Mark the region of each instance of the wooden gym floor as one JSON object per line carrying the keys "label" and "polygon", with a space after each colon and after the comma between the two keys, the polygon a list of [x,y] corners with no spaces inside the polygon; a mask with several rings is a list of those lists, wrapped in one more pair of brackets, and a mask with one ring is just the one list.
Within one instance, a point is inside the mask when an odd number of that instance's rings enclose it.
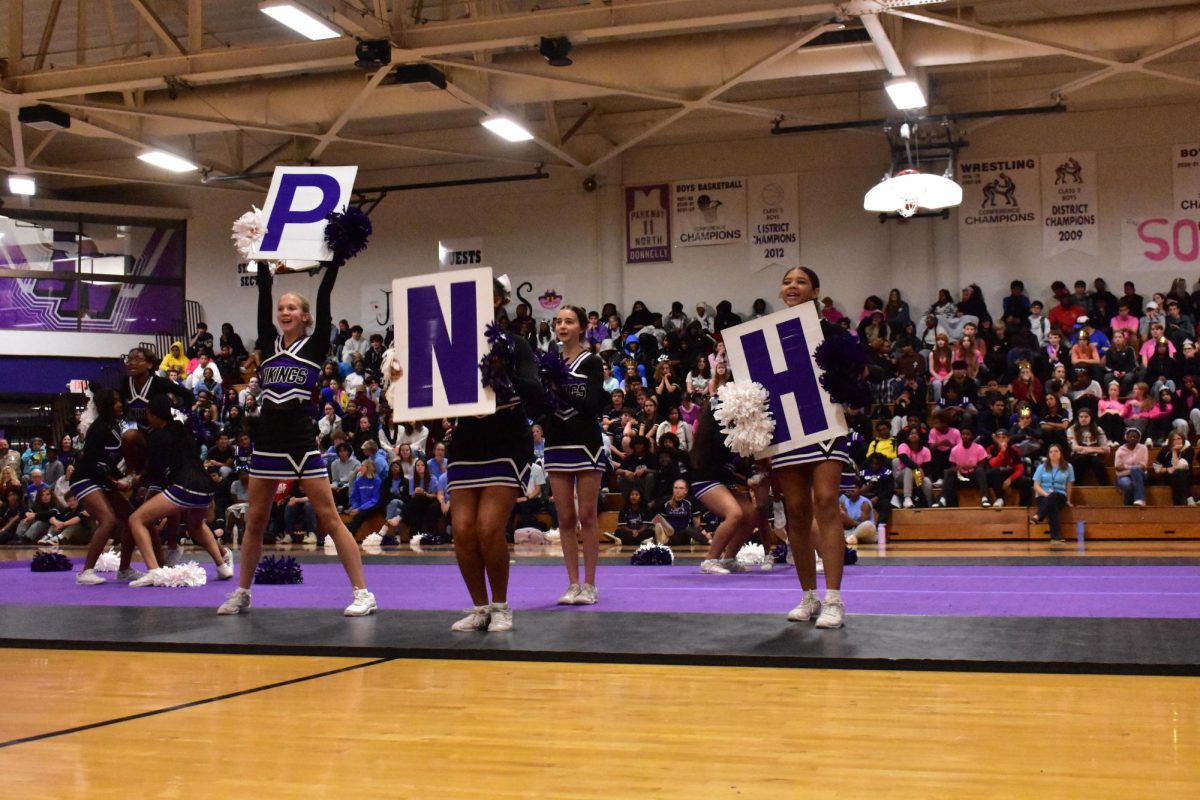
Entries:
{"label": "wooden gym floor", "polygon": [[772,798],[795,797],[957,798],[1194,796],[1200,787],[1200,678],[769,669],[255,656],[0,649],[0,670],[9,680],[4,714],[0,716],[0,770],[4,796],[14,798],[243,797],[417,798]]}

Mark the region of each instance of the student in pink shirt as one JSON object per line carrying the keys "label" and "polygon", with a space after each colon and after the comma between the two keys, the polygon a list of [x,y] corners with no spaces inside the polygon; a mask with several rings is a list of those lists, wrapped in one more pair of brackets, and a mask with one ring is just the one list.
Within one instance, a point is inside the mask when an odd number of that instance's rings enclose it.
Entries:
{"label": "student in pink shirt", "polygon": [[1123,492],[1125,505],[1145,506],[1145,475],[1148,464],[1148,448],[1140,442],[1140,434],[1137,428],[1130,427],[1126,431],[1124,444],[1114,452],[1114,466],[1117,477],[1117,487]]}
{"label": "student in pink shirt", "polygon": [[[1150,359],[1155,353],[1155,349],[1157,344],[1160,339],[1164,338],[1164,325],[1160,322],[1153,322],[1150,328],[1150,335],[1142,345],[1138,353],[1140,362],[1142,366],[1146,366]],[[1173,358],[1176,353],[1176,349],[1173,342],[1168,339],[1166,342],[1168,350],[1168,354]]]}
{"label": "student in pink shirt", "polygon": [[896,470],[902,478],[903,494],[903,508],[913,508],[913,494],[914,484],[918,485],[924,495],[926,508],[932,505],[932,482],[927,471],[932,457],[931,451],[923,443],[919,430],[911,430],[908,435],[906,442],[899,446]]}
{"label": "student in pink shirt", "polygon": [[988,454],[985,448],[974,440],[974,432],[969,428],[964,428],[961,433],[961,442],[950,450],[949,459],[951,466],[944,473],[940,505],[951,507],[958,507],[958,488],[974,483],[979,490],[981,507],[989,507],[987,476]]}
{"label": "student in pink shirt", "polygon": [[1139,329],[1139,322],[1138,318],[1131,315],[1129,305],[1124,302],[1120,302],[1118,306],[1118,312],[1117,316],[1112,317],[1110,321],[1110,327],[1114,333],[1119,330],[1127,332],[1131,334],[1136,335]]}
{"label": "student in pink shirt", "polygon": [[932,454],[932,458],[929,467],[930,473],[935,476],[935,487],[941,484],[941,476],[949,464],[949,456],[951,449],[961,443],[961,435],[958,429],[950,427],[947,417],[939,413],[932,418],[932,428],[929,433],[928,444]]}
{"label": "student in pink shirt", "polygon": [[1107,397],[1101,399],[1098,403],[1097,422],[1108,438],[1110,442],[1117,442],[1123,435],[1125,425],[1125,414],[1126,404],[1120,400],[1120,387],[1117,381],[1113,380],[1108,384]]}

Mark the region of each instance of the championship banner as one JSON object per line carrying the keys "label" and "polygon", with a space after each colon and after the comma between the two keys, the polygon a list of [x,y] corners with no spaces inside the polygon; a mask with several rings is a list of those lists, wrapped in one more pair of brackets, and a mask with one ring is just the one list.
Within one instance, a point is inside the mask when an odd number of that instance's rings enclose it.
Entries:
{"label": "championship banner", "polygon": [[768,268],[778,270],[800,263],[798,182],[797,172],[784,174],[752,176],[748,177],[748,225],[750,240],[750,270],[755,272]]}
{"label": "championship banner", "polygon": [[1122,226],[1122,268],[1132,271],[1170,271],[1176,273],[1195,270],[1200,260],[1200,215],[1190,217],[1175,218],[1157,217],[1138,219],[1127,219]]}
{"label": "championship banner", "polygon": [[963,201],[959,211],[960,228],[965,230],[1038,225],[1040,212],[1038,160],[1034,155],[991,160],[961,161],[958,170],[959,182],[963,189]]}
{"label": "championship banner", "polygon": [[513,276],[514,290],[517,301],[526,303],[531,308],[531,314],[535,319],[551,321],[565,302],[566,288],[566,276],[562,274],[531,276],[525,280],[519,275]]}
{"label": "championship banner", "polygon": [[439,419],[449,416],[490,414],[495,410],[494,392],[482,386],[479,364],[489,349],[484,329],[494,320],[492,268],[478,268],[397,279],[392,282],[393,315],[396,321],[394,358],[404,374],[389,386],[389,398],[395,421]]}
{"label": "championship banner", "polygon": [[804,445],[845,435],[848,429],[841,406],[832,402],[817,380],[820,372],[812,355],[824,338],[815,304],[804,303],[722,331],[732,376],[739,381],[750,380],[764,385],[770,397],[770,412],[776,424],[771,446],[754,455],[760,458],[795,449]]}
{"label": "championship banner", "polygon": [[1177,145],[1173,147],[1172,158],[1174,195],[1174,208],[1176,214],[1189,214],[1200,210],[1200,143],[1190,145]]}
{"label": "championship banner", "polygon": [[1043,235],[1043,257],[1048,258],[1073,250],[1094,256],[1099,255],[1099,235],[1097,202],[1096,157],[1095,152],[1074,152],[1070,153],[1042,155],[1041,160]]}
{"label": "championship banner", "polygon": [[357,166],[345,167],[276,167],[262,214],[266,231],[257,251],[250,254],[251,258],[264,261],[281,260],[330,261],[333,254],[323,241],[328,213],[344,211],[350,202]]}
{"label": "championship banner", "polygon": [[746,241],[746,182],[743,177],[677,182],[672,185],[672,203],[674,211],[674,245],[684,247],[740,243]]}
{"label": "championship banner", "polygon": [[671,250],[670,191],[668,184],[649,185],[625,187],[626,234],[627,264],[668,262],[672,260]]}

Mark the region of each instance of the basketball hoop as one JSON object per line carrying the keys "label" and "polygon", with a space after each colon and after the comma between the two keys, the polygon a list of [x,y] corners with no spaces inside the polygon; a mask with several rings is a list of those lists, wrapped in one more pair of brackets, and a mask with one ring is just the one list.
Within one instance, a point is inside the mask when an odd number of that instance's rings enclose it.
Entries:
{"label": "basketball hoop", "polygon": [[912,217],[918,210],[920,205],[919,200],[915,197],[904,197],[900,199],[900,204],[896,212],[901,216],[907,218]]}

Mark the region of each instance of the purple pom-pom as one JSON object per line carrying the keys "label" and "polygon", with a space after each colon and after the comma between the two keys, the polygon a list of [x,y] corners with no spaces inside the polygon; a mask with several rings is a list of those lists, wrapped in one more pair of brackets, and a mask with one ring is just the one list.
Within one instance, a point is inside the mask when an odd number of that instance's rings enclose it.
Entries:
{"label": "purple pom-pom", "polygon": [[867,355],[856,338],[847,333],[841,333],[829,337],[816,348],[815,355],[816,364],[823,371],[818,380],[833,402],[854,407],[868,407],[872,401],[870,386],[862,377],[867,365]]}
{"label": "purple pom-pom", "polygon": [[788,551],[788,544],[782,543],[775,546],[772,551],[771,556],[773,560],[773,563],[778,564],[786,563]]}
{"label": "purple pom-pom", "polygon": [[73,568],[70,559],[60,552],[40,550],[33,557],[31,563],[31,572],[54,572],[69,571]]}
{"label": "purple pom-pom", "polygon": [[303,582],[302,569],[294,557],[287,556],[283,557],[267,556],[260,561],[255,571],[254,583],[268,585],[298,584]]}
{"label": "purple pom-pom", "polygon": [[439,546],[452,544],[452,538],[446,534],[438,532],[424,533],[420,543],[423,546]]}
{"label": "purple pom-pom", "polygon": [[540,379],[547,391],[548,398],[558,409],[565,409],[570,407],[561,394],[562,388],[567,384],[569,376],[567,366],[561,355],[555,352],[543,351],[536,351],[535,355]]}
{"label": "purple pom-pom", "polygon": [[372,231],[372,225],[366,214],[356,207],[349,207],[343,212],[331,212],[326,217],[327,222],[324,233],[325,242],[333,254],[334,263],[343,264],[357,255],[365,248]]}
{"label": "purple pom-pom", "polygon": [[511,377],[515,370],[515,359],[514,348],[510,338],[494,324],[489,324],[485,330],[485,336],[490,345],[490,349],[480,361],[481,385],[492,390],[498,402],[506,402],[517,396]]}
{"label": "purple pom-pom", "polygon": [[856,549],[847,546],[845,549],[845,554],[844,561],[845,565],[852,565],[857,563],[858,559],[858,553]]}
{"label": "purple pom-pom", "polygon": [[399,545],[399,539],[393,534],[389,533],[384,535],[379,545],[386,547],[393,547]]}

